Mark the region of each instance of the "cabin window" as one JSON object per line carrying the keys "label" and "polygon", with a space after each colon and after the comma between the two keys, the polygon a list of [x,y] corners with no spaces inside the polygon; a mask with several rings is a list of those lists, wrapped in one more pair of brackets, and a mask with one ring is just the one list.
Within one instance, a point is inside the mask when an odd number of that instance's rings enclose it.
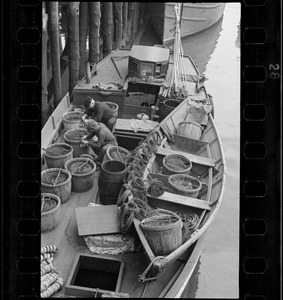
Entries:
{"label": "cabin window", "polygon": [[153,64],[146,63],[142,63],[141,66],[141,71],[140,75],[143,76],[153,76],[154,74],[154,68]]}
{"label": "cabin window", "polygon": [[129,61],[129,73],[131,73],[131,75],[137,76],[139,73],[139,64],[135,61],[131,59]]}
{"label": "cabin window", "polygon": [[160,76],[161,74],[161,64],[157,64],[156,67],[156,74],[155,72],[156,76]]}
{"label": "cabin window", "polygon": [[160,72],[160,76],[165,76],[168,68],[168,63],[165,63],[160,65],[161,69]]}

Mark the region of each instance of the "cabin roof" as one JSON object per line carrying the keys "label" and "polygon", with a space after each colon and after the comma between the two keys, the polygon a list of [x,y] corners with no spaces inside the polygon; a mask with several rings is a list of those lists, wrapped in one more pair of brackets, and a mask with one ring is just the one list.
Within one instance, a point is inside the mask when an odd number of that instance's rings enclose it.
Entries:
{"label": "cabin roof", "polygon": [[165,48],[148,46],[134,45],[133,45],[131,50],[129,54],[129,56],[134,58],[140,61],[157,62],[159,62],[168,61],[169,57],[169,49]]}

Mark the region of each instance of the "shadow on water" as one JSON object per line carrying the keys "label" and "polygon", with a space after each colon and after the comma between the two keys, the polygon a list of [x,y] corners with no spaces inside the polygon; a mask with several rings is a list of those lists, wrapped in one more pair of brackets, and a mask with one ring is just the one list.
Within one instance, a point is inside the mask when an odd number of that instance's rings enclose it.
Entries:
{"label": "shadow on water", "polygon": [[181,298],[196,298],[196,296],[198,288],[199,283],[198,279],[200,266],[201,262],[199,258],[190,280],[188,284],[185,289]]}

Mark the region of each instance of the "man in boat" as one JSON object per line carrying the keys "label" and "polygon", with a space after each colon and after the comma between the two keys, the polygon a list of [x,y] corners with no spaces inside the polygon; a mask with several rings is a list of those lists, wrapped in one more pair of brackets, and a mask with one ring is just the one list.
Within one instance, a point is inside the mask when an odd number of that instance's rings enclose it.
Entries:
{"label": "man in boat", "polygon": [[82,142],[89,145],[97,156],[95,160],[97,166],[100,166],[106,152],[109,147],[114,145],[118,145],[116,138],[106,125],[102,123],[96,122],[97,121],[90,119],[92,120],[85,120],[84,122],[86,126],[87,131],[88,131],[87,135],[83,136],[82,138]]}
{"label": "man in boat", "polygon": [[97,101],[90,97],[88,97],[85,101],[84,105],[86,109],[85,113],[82,118],[83,122],[86,118],[89,118],[95,120],[95,121],[104,123],[110,130],[111,132],[113,131],[113,127],[115,124],[117,120],[113,110],[105,103]]}

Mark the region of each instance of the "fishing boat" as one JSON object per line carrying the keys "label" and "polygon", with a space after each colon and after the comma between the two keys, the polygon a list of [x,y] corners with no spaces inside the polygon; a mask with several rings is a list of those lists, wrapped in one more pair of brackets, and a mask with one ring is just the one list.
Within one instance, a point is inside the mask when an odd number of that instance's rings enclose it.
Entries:
{"label": "fishing boat", "polygon": [[[207,3],[203,2],[199,3],[193,3],[183,2],[182,5],[182,10],[181,37],[184,38],[190,36],[207,29],[212,26],[220,20],[223,14],[225,7],[225,3]],[[172,3],[166,2],[164,9],[165,10],[164,17],[164,25],[163,44],[166,45],[174,41],[175,18],[174,13],[174,7],[176,3]]]}
{"label": "fishing boat", "polygon": [[[130,49],[118,49],[104,59],[91,71],[90,76],[82,79],[74,90],[73,101],[66,95],[50,117],[42,130],[42,174],[50,169],[53,173],[50,186],[54,192],[63,192],[61,202],[54,196],[53,202],[57,203],[49,222],[49,229],[41,233],[42,271],[42,277],[51,272],[53,277],[48,281],[57,284],[51,292],[46,292],[47,281],[41,277],[42,296],[61,297],[180,298],[189,282],[202,251],[206,232],[216,216],[223,200],[226,166],[221,141],[213,119],[213,98],[206,92],[203,79],[191,57],[183,55],[178,24],[174,52],[161,45],[145,46],[136,44]],[[82,160],[83,155],[76,158],[80,162],[75,171],[67,170],[68,160],[63,163],[65,167],[51,168],[47,166],[46,149],[51,146],[65,144],[67,128],[64,116],[69,113],[79,113],[86,94],[99,101],[110,102],[118,107],[118,119],[113,131],[119,146],[114,146],[116,157],[106,156],[100,170],[96,170],[89,154],[85,154],[86,160]],[[105,163],[123,165],[123,177],[116,197],[103,198],[102,191],[113,190],[117,181],[101,180]],[[73,189],[76,170],[89,163],[94,166],[90,186],[80,191]],[[158,109],[166,100],[178,102],[159,122]],[[42,187],[42,210],[46,202],[52,198]],[[58,183],[60,176],[65,177],[66,187]],[[176,17],[180,16],[180,6],[176,6]],[[128,150],[127,155],[122,157],[122,149]]]}

